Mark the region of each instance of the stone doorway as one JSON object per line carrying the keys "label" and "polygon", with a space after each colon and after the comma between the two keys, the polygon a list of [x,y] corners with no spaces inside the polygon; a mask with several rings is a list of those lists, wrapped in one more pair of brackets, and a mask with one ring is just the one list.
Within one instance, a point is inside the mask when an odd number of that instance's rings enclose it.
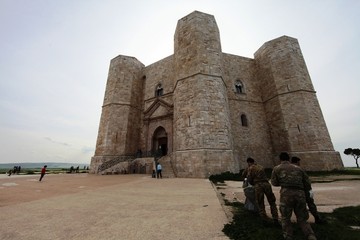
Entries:
{"label": "stone doorway", "polygon": [[168,149],[168,141],[167,134],[164,128],[163,127],[159,127],[154,131],[153,140],[153,152],[159,156],[159,157],[167,155]]}

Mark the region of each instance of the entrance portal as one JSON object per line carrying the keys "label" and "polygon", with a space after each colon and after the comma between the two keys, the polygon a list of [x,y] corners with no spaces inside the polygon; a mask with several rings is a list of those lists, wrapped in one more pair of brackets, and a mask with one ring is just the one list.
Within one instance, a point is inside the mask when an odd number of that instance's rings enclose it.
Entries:
{"label": "entrance portal", "polygon": [[168,147],[167,140],[167,134],[164,128],[162,127],[158,127],[155,131],[153,137],[153,152],[160,157],[163,156],[167,155]]}

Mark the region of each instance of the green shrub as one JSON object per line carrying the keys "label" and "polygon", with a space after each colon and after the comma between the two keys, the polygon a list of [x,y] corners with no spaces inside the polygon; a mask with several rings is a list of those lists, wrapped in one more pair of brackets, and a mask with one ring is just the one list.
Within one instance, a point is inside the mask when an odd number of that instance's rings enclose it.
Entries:
{"label": "green shrub", "polygon": [[211,175],[209,178],[210,182],[211,181],[215,184],[220,183],[224,183],[224,181],[228,180],[238,181],[242,181],[240,173],[232,173],[228,171],[226,172],[219,174],[215,175]]}

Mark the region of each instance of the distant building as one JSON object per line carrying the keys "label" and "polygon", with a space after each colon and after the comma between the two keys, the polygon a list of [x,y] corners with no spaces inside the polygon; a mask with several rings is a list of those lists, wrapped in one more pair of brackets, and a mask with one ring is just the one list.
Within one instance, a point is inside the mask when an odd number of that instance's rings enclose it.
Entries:
{"label": "distant building", "polygon": [[246,159],[250,156],[266,167],[272,167],[279,163],[278,156],[281,151],[286,151],[301,158],[303,167],[309,170],[329,170],[342,168],[343,164],[339,153],[334,150],[298,41],[292,37],[283,36],[265,43],[254,55],[254,59],[234,55],[222,52],[219,32],[214,16],[196,11],[178,21],[174,38],[174,54],[145,67],[137,58],[121,55],[111,60],[101,118],[95,154],[91,162],[90,172],[104,174],[109,173],[150,172],[153,158],[140,158],[139,153],[144,157],[158,154],[165,173],[179,177],[196,177],[203,178],[226,171],[237,172],[246,166]]}

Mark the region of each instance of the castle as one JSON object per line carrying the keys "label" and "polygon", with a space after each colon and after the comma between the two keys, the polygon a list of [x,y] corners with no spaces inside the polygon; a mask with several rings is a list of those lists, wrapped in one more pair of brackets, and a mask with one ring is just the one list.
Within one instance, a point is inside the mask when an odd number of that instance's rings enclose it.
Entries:
{"label": "castle", "polygon": [[238,56],[222,52],[219,31],[214,16],[196,11],[178,20],[174,38],[174,54],[146,67],[134,57],[120,55],[111,60],[102,111],[95,154],[91,161],[90,172],[99,174],[122,173],[149,173],[153,170],[154,158],[163,165],[164,172],[170,176],[204,178],[227,171],[236,172],[246,167],[246,159],[250,156],[265,167],[272,167],[279,163],[278,156],[280,152],[285,151],[302,158],[302,166],[307,170],[330,170],[343,168],[341,157],[334,149],[297,39],[285,36],[267,42],[254,53],[254,59]]}

